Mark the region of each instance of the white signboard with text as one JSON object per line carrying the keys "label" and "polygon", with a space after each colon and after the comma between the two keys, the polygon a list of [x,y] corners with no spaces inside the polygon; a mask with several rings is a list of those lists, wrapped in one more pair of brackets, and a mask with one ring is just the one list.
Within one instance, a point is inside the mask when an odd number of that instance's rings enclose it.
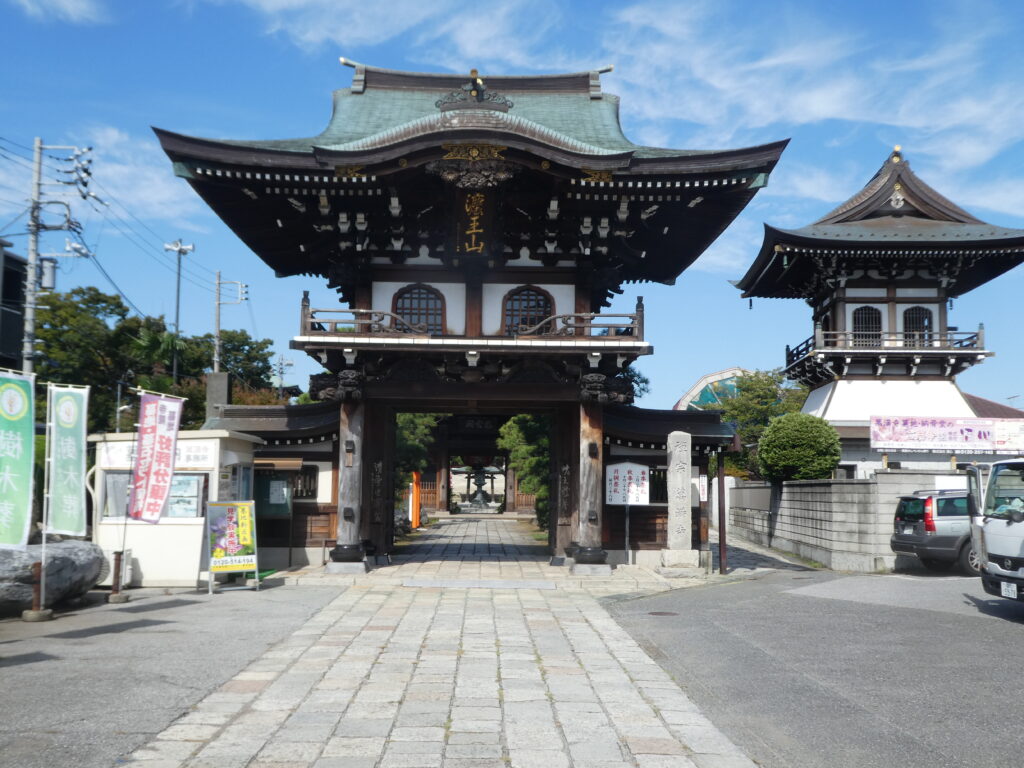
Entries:
{"label": "white signboard with text", "polygon": [[614,463],[606,466],[606,494],[605,503],[611,505],[649,505],[650,485],[650,471],[648,466],[629,462]]}

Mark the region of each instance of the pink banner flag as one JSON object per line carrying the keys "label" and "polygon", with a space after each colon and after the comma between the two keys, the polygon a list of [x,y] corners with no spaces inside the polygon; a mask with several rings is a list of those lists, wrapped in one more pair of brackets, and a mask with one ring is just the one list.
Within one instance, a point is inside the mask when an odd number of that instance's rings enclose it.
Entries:
{"label": "pink banner flag", "polygon": [[175,460],[176,442],[183,404],[181,399],[164,397],[146,393],[140,397],[140,417],[128,517],[151,523],[158,523],[169,495]]}

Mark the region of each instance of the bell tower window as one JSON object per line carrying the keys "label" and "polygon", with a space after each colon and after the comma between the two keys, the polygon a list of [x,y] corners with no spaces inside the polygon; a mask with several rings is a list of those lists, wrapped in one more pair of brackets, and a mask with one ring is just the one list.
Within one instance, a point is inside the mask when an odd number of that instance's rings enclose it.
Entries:
{"label": "bell tower window", "polygon": [[882,313],[877,307],[863,306],[855,309],[852,314],[853,347],[881,347],[882,338]]}
{"label": "bell tower window", "polygon": [[[444,299],[441,293],[432,287],[420,284],[415,284],[400,289],[395,295],[393,305],[393,313],[412,326],[423,325],[429,335],[443,335],[445,327],[445,312]],[[405,332],[412,332],[411,329],[398,323],[395,330]]]}
{"label": "bell tower window", "polygon": [[904,341],[909,346],[919,346],[930,343],[934,329],[932,311],[926,307],[914,306],[903,311],[903,319]]}
{"label": "bell tower window", "polygon": [[539,328],[534,328],[553,315],[554,304],[550,295],[541,289],[531,286],[524,286],[511,290],[505,297],[503,305],[503,330],[505,336],[513,336],[532,328],[535,334],[549,333],[553,329],[553,323]]}

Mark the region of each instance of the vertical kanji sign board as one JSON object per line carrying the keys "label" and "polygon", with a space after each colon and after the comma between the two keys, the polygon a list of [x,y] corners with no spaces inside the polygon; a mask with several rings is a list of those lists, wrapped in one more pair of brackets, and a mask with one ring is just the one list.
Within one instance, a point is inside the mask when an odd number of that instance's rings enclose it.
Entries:
{"label": "vertical kanji sign board", "polygon": [[30,530],[33,487],[34,447],[34,376],[0,370],[0,548],[19,549],[26,547]]}
{"label": "vertical kanji sign board", "polygon": [[47,477],[47,532],[73,536],[84,536],[86,532],[86,499],[85,495],[86,451],[86,419],[89,387],[66,387],[50,384],[48,390],[47,448],[49,461]]}
{"label": "vertical kanji sign board", "polygon": [[128,517],[151,523],[159,522],[169,495],[174,468],[177,436],[184,400],[145,392],[140,398],[140,416],[135,464],[132,481]]}

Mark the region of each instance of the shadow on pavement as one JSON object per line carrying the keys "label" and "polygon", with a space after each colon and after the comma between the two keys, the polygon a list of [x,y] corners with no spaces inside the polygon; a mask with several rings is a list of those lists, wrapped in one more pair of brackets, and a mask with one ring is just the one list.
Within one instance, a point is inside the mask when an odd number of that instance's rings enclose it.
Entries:
{"label": "shadow on pavement", "polygon": [[140,613],[178,607],[194,604],[201,601],[193,600],[175,599],[161,602],[132,605],[125,607],[121,607],[117,609],[118,613]]}
{"label": "shadow on pavement", "polygon": [[980,598],[964,593],[966,603],[974,606],[981,614],[1009,621],[1020,624],[1024,624],[1024,607],[1021,603],[1001,598]]}
{"label": "shadow on pavement", "polygon": [[143,619],[139,620],[117,623],[104,626],[85,628],[46,635],[47,638],[78,639],[105,634],[113,634],[150,627],[174,623],[169,621]]}
{"label": "shadow on pavement", "polygon": [[0,667],[5,667],[16,666],[44,661],[55,660],[61,658],[42,652],[28,653],[5,657],[0,655]]}

